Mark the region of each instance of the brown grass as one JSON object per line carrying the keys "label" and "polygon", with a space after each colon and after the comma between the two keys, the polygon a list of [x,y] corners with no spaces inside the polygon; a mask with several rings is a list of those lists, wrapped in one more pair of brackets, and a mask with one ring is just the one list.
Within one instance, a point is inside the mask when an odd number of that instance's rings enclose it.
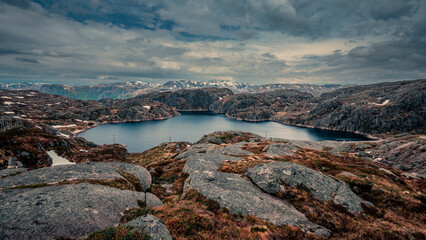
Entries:
{"label": "brown grass", "polygon": [[221,208],[217,202],[208,199],[202,195],[196,190],[188,190],[182,199],[177,196],[170,196],[166,202],[165,206],[155,209],[154,214],[163,220],[171,233],[174,239],[268,239],[319,239],[311,234],[303,233],[300,229],[286,226],[282,227],[275,226],[253,216],[249,216],[245,217],[230,213],[228,209]]}
{"label": "brown grass", "polygon": [[130,183],[135,191],[140,191],[138,192],[144,191],[141,183],[140,180],[133,175],[129,173],[116,169],[117,172]]}
{"label": "brown grass", "polygon": [[245,159],[240,161],[226,161],[222,162],[221,167],[219,171],[227,173],[244,174],[250,168],[262,163],[268,163],[272,162],[269,160],[261,159],[256,157],[247,156],[249,157],[245,157]]}
{"label": "brown grass", "polygon": [[179,153],[184,152],[189,147],[187,147],[189,143],[183,142],[172,142],[170,143],[164,143],[160,145],[141,153],[132,153],[128,155],[126,161],[131,163],[145,167],[152,163],[160,162],[171,158],[175,156]]}
{"label": "brown grass", "polygon": [[257,138],[254,134],[246,132],[237,132],[233,133],[232,131],[222,132],[223,131],[219,131],[206,135],[197,142],[197,143],[201,143],[205,141],[207,137],[215,137],[221,139],[223,143],[229,144],[231,143],[244,142],[248,142],[253,139]]}

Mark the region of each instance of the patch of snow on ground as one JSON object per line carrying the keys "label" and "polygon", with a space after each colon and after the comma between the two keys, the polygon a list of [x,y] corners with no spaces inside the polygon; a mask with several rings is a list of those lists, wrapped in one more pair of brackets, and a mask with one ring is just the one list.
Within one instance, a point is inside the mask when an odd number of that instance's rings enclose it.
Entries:
{"label": "patch of snow on ground", "polygon": [[76,134],[83,132],[85,130],[77,130],[73,132],[74,135],[78,135]]}
{"label": "patch of snow on ground", "polygon": [[69,139],[71,137],[69,135],[61,133],[59,133],[59,136],[61,136]]}
{"label": "patch of snow on ground", "polygon": [[384,102],[380,104],[372,102],[369,103],[377,106],[383,106],[389,103],[389,100],[385,100]]}
{"label": "patch of snow on ground", "polygon": [[53,164],[52,162],[52,166],[63,165],[76,164],[72,162],[71,162],[66,159],[62,157],[57,155],[57,153],[52,150],[51,150],[46,153],[51,157]]}
{"label": "patch of snow on ground", "polygon": [[10,105],[14,104],[14,102],[6,101],[3,103],[6,105]]}
{"label": "patch of snow on ground", "polygon": [[56,129],[61,128],[65,128],[74,127],[78,126],[75,124],[71,124],[67,125],[57,125],[51,126]]}
{"label": "patch of snow on ground", "polygon": [[150,110],[151,106],[145,105],[147,106],[143,106],[143,108],[145,108],[149,110]]}

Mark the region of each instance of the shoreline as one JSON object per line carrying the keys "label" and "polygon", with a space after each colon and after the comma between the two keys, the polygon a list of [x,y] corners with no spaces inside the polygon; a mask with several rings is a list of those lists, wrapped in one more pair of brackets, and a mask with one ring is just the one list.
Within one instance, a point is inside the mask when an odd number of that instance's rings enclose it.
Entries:
{"label": "shoreline", "polygon": [[94,124],[90,126],[86,126],[77,133],[73,132],[71,132],[71,134],[74,138],[83,133],[91,129],[102,125],[108,124],[112,124],[129,123],[143,122],[150,121],[158,121],[170,119],[174,117],[179,116],[180,114],[175,116],[169,117],[158,118],[147,120],[129,120],[117,121],[107,122],[103,122],[99,124]]}
{"label": "shoreline", "polygon": [[255,123],[260,122],[268,122],[266,121],[274,122],[285,125],[290,126],[304,128],[314,129],[331,131],[335,132],[350,133],[360,135],[368,139],[364,141],[378,141],[383,139],[372,134],[364,133],[357,131],[354,132],[348,131],[337,130],[335,129],[323,127],[316,127],[312,125],[295,124],[291,124],[278,121],[270,119],[259,120],[247,119],[232,117],[228,116],[227,114],[221,113],[215,113],[218,114],[222,114],[226,116],[227,118],[232,119],[239,121],[251,122]]}
{"label": "shoreline", "polygon": [[[258,122],[268,122],[266,121],[274,122],[288,126],[303,128],[315,129],[322,130],[337,132],[357,134],[367,139],[363,140],[355,141],[353,142],[371,142],[380,141],[384,139],[370,134],[366,134],[358,132],[349,132],[338,130],[326,128],[315,127],[311,125],[294,124],[290,124],[277,121],[269,119],[259,120],[248,120],[240,118],[234,118],[222,113],[216,113],[212,111],[206,110],[202,110],[175,110],[178,112],[193,112],[197,113],[202,112],[206,112],[213,113],[219,115],[224,115],[226,118],[235,120],[255,123]],[[169,117],[158,118],[147,120],[125,120],[121,121],[103,122],[99,124],[95,124],[91,126],[87,126],[76,134],[72,133],[72,137],[79,137],[79,135],[93,128],[106,124],[114,124],[138,122],[154,121],[158,121],[170,119],[177,116],[180,116],[181,114]],[[346,140],[339,141],[338,140],[326,140],[331,141],[342,142]]]}

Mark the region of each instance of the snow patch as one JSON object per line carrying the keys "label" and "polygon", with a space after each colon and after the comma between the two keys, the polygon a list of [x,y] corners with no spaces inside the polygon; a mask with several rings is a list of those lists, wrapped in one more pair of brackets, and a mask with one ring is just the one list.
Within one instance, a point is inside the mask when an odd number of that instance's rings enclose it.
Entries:
{"label": "snow patch", "polygon": [[152,109],[151,108],[151,106],[145,105],[147,106],[144,106],[142,107],[148,110]]}
{"label": "snow patch", "polygon": [[389,100],[385,100],[384,102],[380,104],[372,102],[369,103],[377,106],[383,106],[389,103]]}
{"label": "snow patch", "polygon": [[76,164],[73,162],[71,162],[64,158],[60,156],[58,156],[56,152],[52,150],[51,150],[46,153],[51,157],[53,164],[52,162],[52,166],[63,165]]}
{"label": "snow patch", "polygon": [[78,126],[75,124],[71,124],[67,125],[59,125],[51,126],[56,129],[61,128],[65,128],[74,127]]}

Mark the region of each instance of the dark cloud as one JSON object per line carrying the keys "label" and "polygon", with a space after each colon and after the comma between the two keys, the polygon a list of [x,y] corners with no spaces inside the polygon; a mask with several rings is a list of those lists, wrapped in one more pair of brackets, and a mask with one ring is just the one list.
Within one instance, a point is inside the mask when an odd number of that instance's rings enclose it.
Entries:
{"label": "dark cloud", "polygon": [[204,80],[221,78],[252,82],[299,81],[313,83],[338,82],[342,83],[371,82],[383,80],[418,78],[426,75],[426,17],[422,13],[426,12],[425,0],[321,0],[249,0],[245,1],[235,0],[159,0],[155,1],[133,0],[118,1],[114,0],[36,0],[32,2],[20,0],[0,0],[0,80],[17,79],[42,79],[64,81],[122,81],[142,78],[163,81],[174,79]]}
{"label": "dark cloud", "polygon": [[418,7],[419,1],[410,1],[390,0],[380,0],[382,1],[373,2],[371,11],[369,12],[372,18],[376,20],[383,20],[396,19],[400,18],[404,16],[410,16],[416,11]]}
{"label": "dark cloud", "polygon": [[409,40],[399,40],[379,42],[368,46],[361,46],[353,48],[347,53],[338,52],[325,56],[319,58],[310,64],[314,65],[322,62],[328,66],[318,71],[315,71],[308,75],[317,75],[325,77],[338,79],[342,82],[350,83],[350,81],[365,83],[371,82],[421,78],[426,76],[426,40],[420,40],[413,39]]}
{"label": "dark cloud", "polygon": [[24,57],[17,57],[15,58],[18,62],[19,61],[27,63],[31,63],[38,64],[41,63],[36,59]]}
{"label": "dark cloud", "polygon": [[272,54],[268,53],[266,53],[262,54],[263,57],[271,59],[276,59],[276,56]]}
{"label": "dark cloud", "polygon": [[2,2],[10,5],[24,9],[29,9],[31,6],[31,1],[29,0],[0,0],[0,4]]}

